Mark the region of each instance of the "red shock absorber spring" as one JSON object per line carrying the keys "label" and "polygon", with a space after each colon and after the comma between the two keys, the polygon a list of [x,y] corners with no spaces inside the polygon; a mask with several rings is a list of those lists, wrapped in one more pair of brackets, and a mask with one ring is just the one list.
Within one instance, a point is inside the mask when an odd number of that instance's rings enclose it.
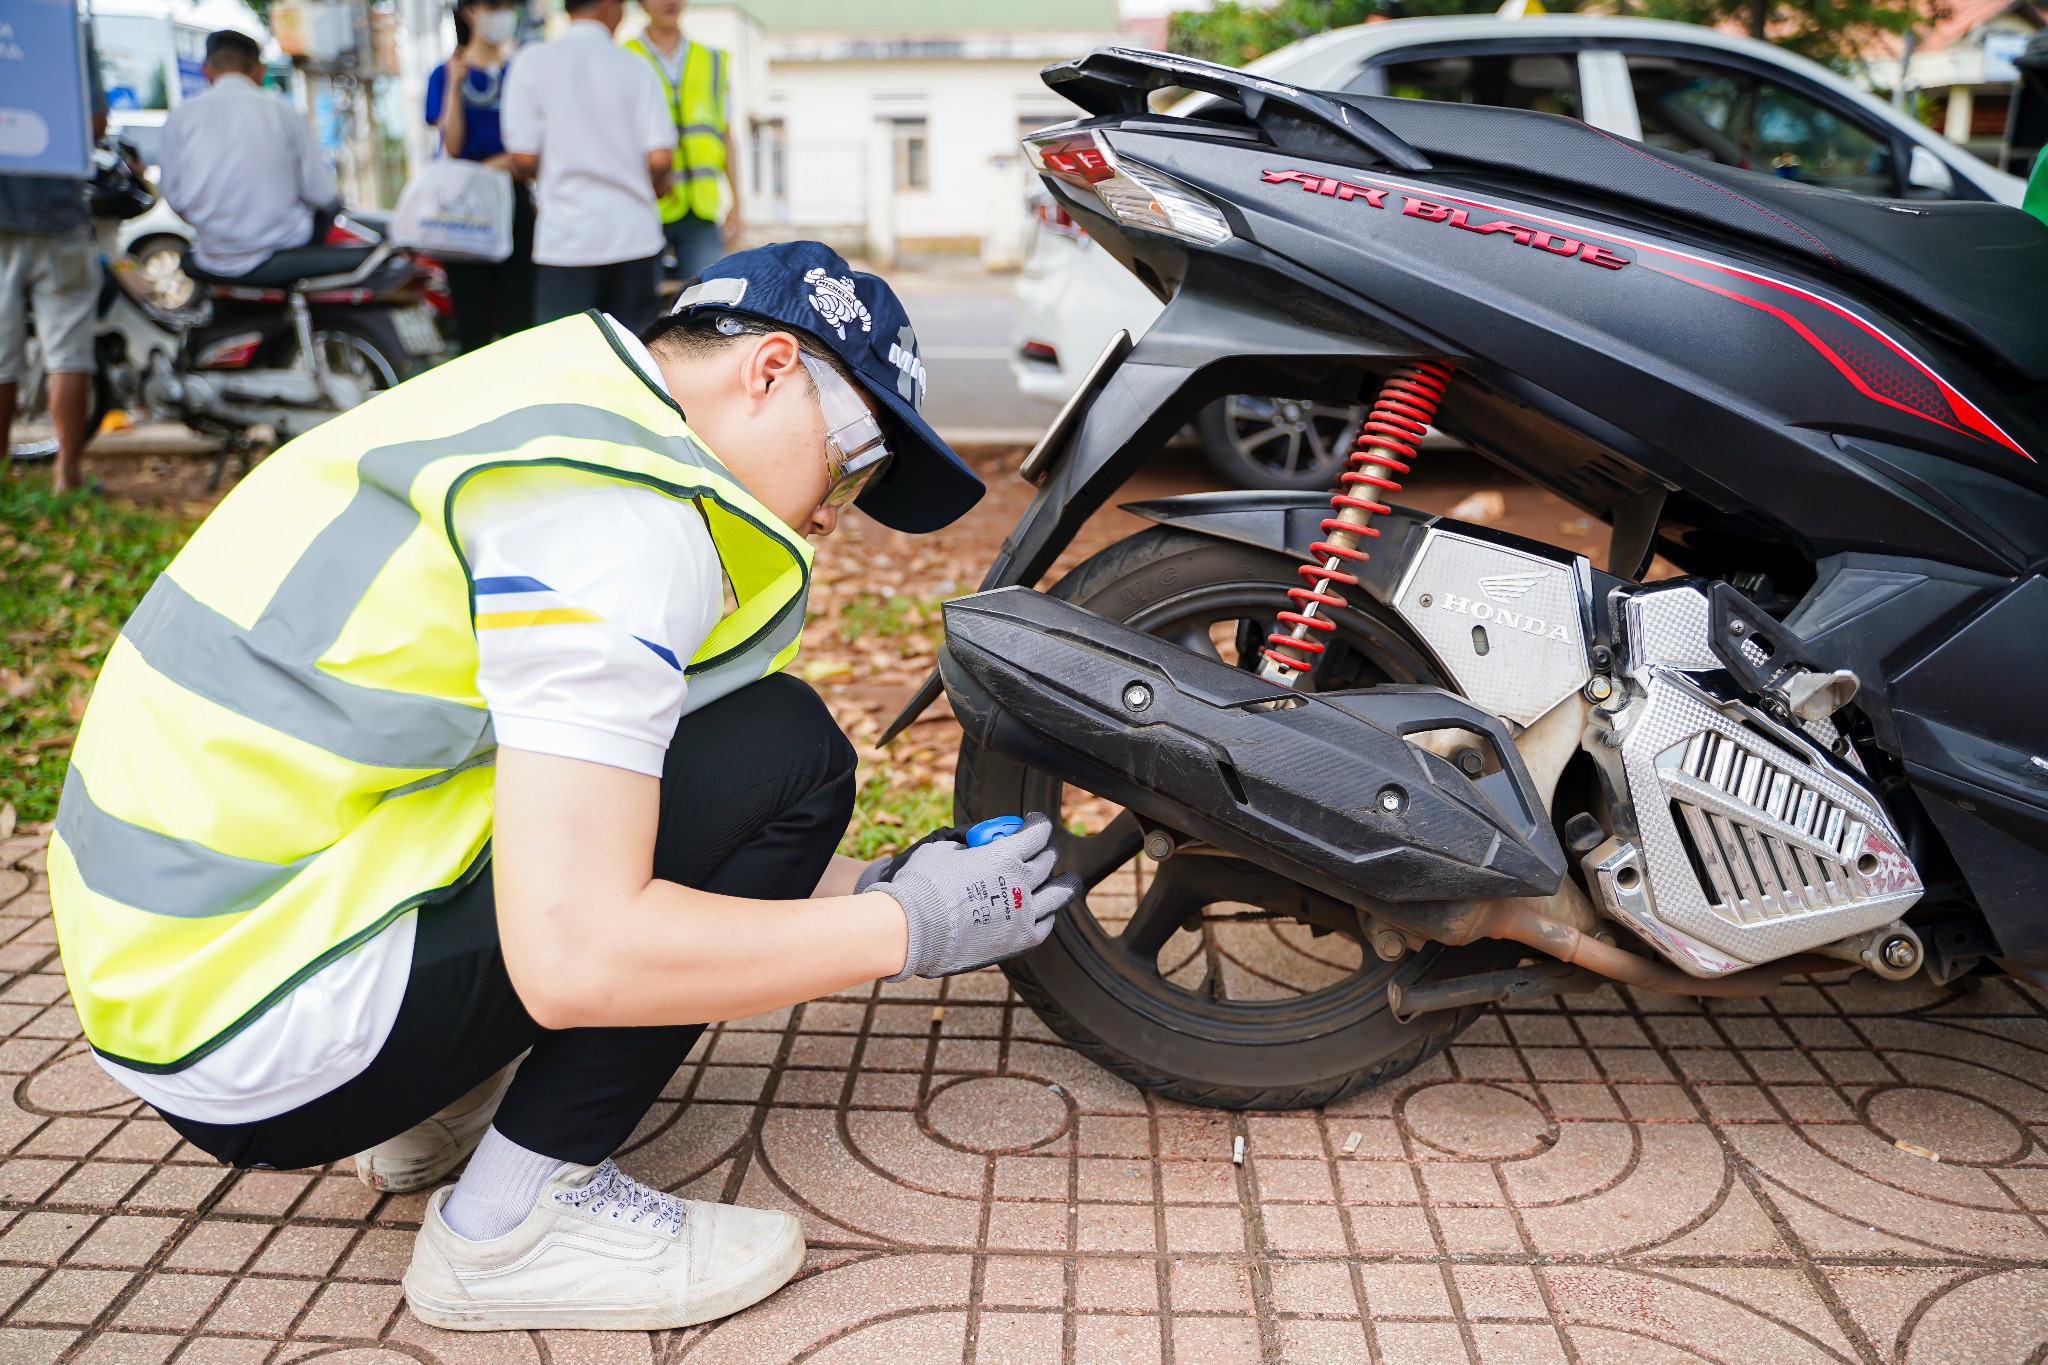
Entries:
{"label": "red shock absorber spring", "polygon": [[1361,426],[1330,501],[1336,513],[1319,524],[1326,537],[1309,548],[1320,559],[1299,569],[1306,585],[1288,590],[1297,610],[1278,612],[1282,630],[1269,636],[1260,670],[1260,676],[1292,686],[1327,648],[1315,635],[1336,629],[1328,613],[1346,603],[1333,584],[1357,586],[1357,575],[1344,569],[1345,562],[1362,563],[1370,557],[1359,544],[1381,533],[1369,524],[1371,516],[1391,511],[1377,496],[1402,490],[1394,476],[1409,474],[1418,443],[1433,420],[1454,367],[1441,361],[1423,361],[1400,367],[1389,376]]}

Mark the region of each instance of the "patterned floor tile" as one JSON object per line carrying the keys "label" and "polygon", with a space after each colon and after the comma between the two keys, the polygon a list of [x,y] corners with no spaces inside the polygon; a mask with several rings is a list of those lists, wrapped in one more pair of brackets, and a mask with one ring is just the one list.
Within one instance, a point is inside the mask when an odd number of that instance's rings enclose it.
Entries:
{"label": "patterned floor tile", "polygon": [[[812,1245],[797,1281],[741,1317],[676,1333],[457,1333],[428,1328],[408,1315],[399,1286],[424,1201],[371,1193],[346,1170],[234,1173],[211,1162],[105,1077],[85,1050],[53,950],[37,840],[0,847],[0,1249],[0,1362],[10,1365],[757,1365],[761,1362],[1110,1362],[1658,1365],[1659,1361],[1959,1363],[2039,1361],[2048,1351],[2048,1011],[2042,994],[1999,979],[1950,990],[1800,983],[1762,1002],[1698,1003],[1613,990],[1486,1016],[1450,1050],[1399,1081],[1313,1113],[1229,1115],[1158,1100],[1108,1075],[1055,1040],[994,972],[875,988],[713,1028],[620,1156],[627,1170],[666,1189],[793,1210]],[[1248,981],[1269,981],[1298,943],[1242,924],[1226,946]]]}

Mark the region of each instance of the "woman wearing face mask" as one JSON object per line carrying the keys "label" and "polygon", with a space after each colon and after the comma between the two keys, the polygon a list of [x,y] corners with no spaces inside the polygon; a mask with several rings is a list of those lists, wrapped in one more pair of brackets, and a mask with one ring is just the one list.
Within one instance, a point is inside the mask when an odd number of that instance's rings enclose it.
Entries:
{"label": "woman wearing face mask", "polygon": [[[430,75],[425,100],[427,121],[438,128],[444,154],[514,171],[500,132],[500,98],[518,17],[512,0],[461,0],[454,13],[458,44],[449,61]],[[533,270],[531,258],[535,217],[529,186],[515,179],[512,254],[499,263],[449,263],[446,267],[460,348],[465,353],[531,325],[533,318]]]}

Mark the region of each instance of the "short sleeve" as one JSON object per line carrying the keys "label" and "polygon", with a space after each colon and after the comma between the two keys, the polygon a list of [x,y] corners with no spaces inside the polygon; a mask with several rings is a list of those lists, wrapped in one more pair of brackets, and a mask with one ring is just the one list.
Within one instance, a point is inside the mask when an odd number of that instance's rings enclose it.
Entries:
{"label": "short sleeve", "polygon": [[657,777],[689,692],[684,669],[720,617],[723,575],[705,521],[694,503],[604,476],[554,468],[515,467],[486,472],[466,484],[455,505],[456,530],[473,573],[480,690],[490,710],[498,742],[505,747],[596,762]]}
{"label": "short sleeve", "polygon": [[539,69],[538,52],[533,52],[512,63],[505,77],[501,98],[501,132],[505,150],[517,154],[539,154],[541,147],[543,117],[541,105],[543,80]]}
{"label": "short sleeve", "polygon": [[678,134],[659,80],[646,62],[637,60],[633,62],[639,86],[642,111],[643,151],[654,152],[672,148],[677,144]]}
{"label": "short sleeve", "polygon": [[428,77],[424,106],[426,123],[431,126],[438,126],[441,120],[445,96],[446,64],[435,68]]}

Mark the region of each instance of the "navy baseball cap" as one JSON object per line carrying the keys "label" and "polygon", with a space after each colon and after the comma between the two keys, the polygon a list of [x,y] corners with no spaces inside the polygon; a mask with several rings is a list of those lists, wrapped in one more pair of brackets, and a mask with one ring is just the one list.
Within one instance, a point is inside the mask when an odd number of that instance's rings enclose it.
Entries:
{"label": "navy baseball cap", "polygon": [[803,330],[823,342],[894,421],[885,423],[894,457],[884,471],[862,491],[855,504],[886,526],[912,533],[938,530],[968,511],[984,495],[984,483],[936,433],[921,415],[927,381],[915,334],[897,294],[878,276],[854,271],[840,255],[818,241],[771,244],[728,255],[711,266],[679,295],[671,313],[729,312]]}

